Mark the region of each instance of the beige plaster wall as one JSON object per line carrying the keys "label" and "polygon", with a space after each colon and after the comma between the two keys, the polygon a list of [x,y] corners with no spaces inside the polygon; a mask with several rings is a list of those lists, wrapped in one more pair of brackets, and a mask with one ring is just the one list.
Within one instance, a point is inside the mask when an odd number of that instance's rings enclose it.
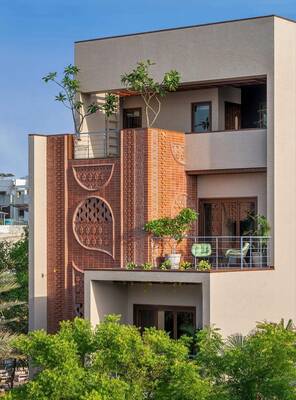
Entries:
{"label": "beige plaster wall", "polygon": [[287,305],[290,296],[282,285],[281,274],[277,271],[270,270],[268,271],[253,271],[214,273],[211,274],[210,283],[210,323],[220,328],[223,336],[238,333],[247,334],[255,327],[257,322],[264,321],[279,322],[283,317],[287,322],[289,318],[295,318],[292,308]]}
{"label": "beige plaster wall", "polygon": [[202,327],[203,316],[202,315],[202,297],[201,284],[192,285],[188,284],[184,285],[160,284],[141,283],[143,284],[135,284],[128,286],[128,303],[127,320],[131,325],[133,322],[133,308],[134,304],[164,305],[179,306],[189,306],[196,307],[196,324],[198,327]]}
{"label": "beige plaster wall", "polygon": [[267,162],[267,130],[256,130],[251,130],[216,132],[197,134],[190,134],[186,135],[186,171],[201,171],[206,170],[229,169],[254,168],[266,168]]}
{"label": "beige plaster wall", "polygon": [[274,262],[277,269],[280,273],[278,284],[282,286],[283,296],[279,299],[282,303],[282,308],[291,311],[294,321],[296,317],[296,270],[295,266],[296,246],[296,230],[295,226],[296,216],[296,181],[295,177],[296,171],[296,89],[296,23],[276,19],[274,31],[275,44],[274,55],[274,133],[273,149],[274,154],[273,173],[270,177],[273,181],[274,187],[274,207],[273,211],[274,223]]}
{"label": "beige plaster wall", "polygon": [[129,72],[139,60],[151,59],[157,63],[152,70],[157,79],[161,79],[164,73],[171,69],[177,69],[181,74],[183,82],[194,82],[198,81],[222,79],[233,77],[260,75],[265,74],[272,69],[273,61],[273,17],[262,18],[245,20],[158,32],[75,43],[75,62],[81,70],[80,79],[83,92],[103,92],[109,90],[121,88],[120,76],[125,72]]}
{"label": "beige plaster wall", "polygon": [[87,307],[88,301],[85,305],[85,318],[90,320],[93,326],[98,324],[103,321],[106,316],[110,314],[114,314],[121,315],[121,320],[124,324],[128,322],[127,315],[127,287],[121,284],[109,282],[92,281],[90,289],[90,307]]}
{"label": "beige plaster wall", "polygon": [[[165,129],[184,132],[191,132],[192,129],[191,124],[191,115],[192,103],[199,102],[212,102],[212,129],[217,131],[219,127],[218,120],[218,110],[219,106],[218,97],[218,88],[213,89],[185,91],[169,93],[162,101],[161,111],[154,126]],[[122,99],[122,108],[129,108],[142,107],[142,120],[143,128],[147,126],[146,121],[144,103],[139,96],[130,96]]]}
{"label": "beige plaster wall", "polygon": [[46,184],[47,180],[46,162],[47,158],[47,138],[44,136],[29,136],[29,235],[29,329],[47,329],[47,188]]}
{"label": "beige plaster wall", "polygon": [[197,176],[198,197],[199,199],[206,198],[224,198],[247,197],[257,197],[258,214],[259,213],[267,216],[267,180],[266,173],[262,172],[263,173],[249,173],[227,174],[201,175]]}

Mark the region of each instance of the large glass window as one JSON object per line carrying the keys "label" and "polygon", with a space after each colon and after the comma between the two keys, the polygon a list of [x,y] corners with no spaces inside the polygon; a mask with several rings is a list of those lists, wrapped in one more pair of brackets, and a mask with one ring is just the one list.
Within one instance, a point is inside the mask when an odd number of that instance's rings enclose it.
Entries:
{"label": "large glass window", "polygon": [[164,306],[142,305],[134,305],[134,324],[139,327],[142,332],[144,328],[154,326],[159,329],[164,329],[169,334],[171,338],[177,339],[186,334],[191,336],[194,332],[196,327],[195,319],[196,321],[196,316],[195,307]]}
{"label": "large glass window", "polygon": [[211,131],[211,103],[209,102],[204,102],[202,103],[194,103],[192,106],[192,131],[195,132],[199,133]]}
{"label": "large glass window", "polygon": [[123,109],[123,129],[141,128],[142,126],[142,117],[141,108],[135,108],[133,109]]}

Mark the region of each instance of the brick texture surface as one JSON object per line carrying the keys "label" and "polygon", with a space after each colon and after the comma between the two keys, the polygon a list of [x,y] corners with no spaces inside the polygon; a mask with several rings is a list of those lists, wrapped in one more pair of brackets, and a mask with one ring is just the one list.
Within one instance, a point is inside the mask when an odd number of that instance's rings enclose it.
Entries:
{"label": "brick texture surface", "polygon": [[[196,208],[197,197],[196,178],[186,175],[184,154],[185,134],[157,129],[122,130],[120,141],[120,157],[116,158],[77,160],[72,159],[71,136],[49,136],[47,146],[48,230],[48,331],[55,331],[60,320],[72,318],[76,315],[83,316],[83,277],[85,269],[116,268],[123,267],[130,261],[141,263],[155,259],[160,260],[170,250],[166,244],[162,244],[152,251],[151,239],[143,230],[143,226],[146,221],[164,216],[174,216],[184,207]],[[186,259],[187,245],[185,240],[180,246],[180,250]],[[99,204],[99,209],[94,210],[94,204]],[[87,200],[98,197],[99,201]]]}

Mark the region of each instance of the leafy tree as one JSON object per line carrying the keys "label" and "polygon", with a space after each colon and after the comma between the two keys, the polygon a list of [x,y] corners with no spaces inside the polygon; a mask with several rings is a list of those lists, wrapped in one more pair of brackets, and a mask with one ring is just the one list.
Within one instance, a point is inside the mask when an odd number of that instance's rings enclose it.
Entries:
{"label": "leafy tree", "polygon": [[29,357],[33,366],[37,367],[37,372],[33,380],[7,394],[6,399],[39,400],[132,400],[157,399],[167,399],[204,400],[209,399],[211,391],[210,383],[206,380],[201,379],[198,369],[194,363],[188,359],[188,348],[183,340],[174,341],[163,331],[152,329],[148,329],[141,335],[137,327],[119,324],[119,317],[110,316],[93,331],[88,321],[76,319],[72,322],[63,322],[58,333],[54,335],[47,334],[43,331],[35,331],[16,340],[16,347]]}
{"label": "leafy tree", "polygon": [[199,351],[196,362],[202,367],[203,375],[209,379],[214,387],[214,392],[230,400],[288,400],[296,398],[296,334],[294,330],[285,327],[282,321],[280,324],[264,323],[258,324],[256,330],[246,337],[239,335],[233,336],[224,342],[219,332],[209,329],[198,334]]}
{"label": "leafy tree", "polygon": [[28,329],[28,250],[28,231],[26,228],[21,239],[14,243],[5,241],[0,242],[0,273],[3,271],[14,279],[17,283],[10,290],[1,293],[1,299],[7,302],[14,302],[16,306],[3,309],[1,312],[2,317],[8,320],[7,327],[12,331],[18,333],[26,333]]}
{"label": "leafy tree", "polygon": [[15,275],[11,271],[7,270],[2,270],[0,273],[0,361],[10,358],[14,357],[13,347],[11,345],[12,340],[16,337],[7,330],[6,326],[10,321],[5,318],[4,312],[19,304],[19,302],[13,300],[9,301],[2,300],[3,293],[7,293],[17,288],[18,286],[17,280]]}
{"label": "leafy tree", "polygon": [[152,220],[148,222],[144,225],[144,230],[149,233],[157,237],[168,237],[172,242],[173,253],[176,251],[176,246],[183,238],[186,232],[190,229],[191,225],[195,222],[199,214],[194,210],[190,208],[183,208],[180,212],[176,217],[172,218],[168,217],[164,217],[159,219]]}
{"label": "leafy tree", "polygon": [[175,70],[171,70],[165,73],[161,82],[155,81],[150,72],[150,67],[156,64],[149,60],[137,62],[136,68],[134,68],[131,72],[123,74],[121,78],[122,83],[126,86],[127,89],[141,96],[145,104],[146,123],[148,128],[153,126],[161,110],[161,99],[169,92],[176,91],[180,83],[180,74]]}
{"label": "leafy tree", "polygon": [[87,117],[94,114],[98,111],[104,111],[107,117],[109,117],[115,112],[117,105],[117,100],[115,95],[110,93],[106,94],[105,103],[101,104],[92,103],[86,106],[84,102],[81,101],[80,96],[80,83],[77,78],[79,71],[78,67],[70,64],[64,68],[63,76],[61,80],[57,80],[57,72],[51,72],[42,78],[45,83],[52,82],[59,86],[60,92],[55,96],[55,100],[62,103],[65,107],[71,111],[76,137],[79,138],[84,121]]}

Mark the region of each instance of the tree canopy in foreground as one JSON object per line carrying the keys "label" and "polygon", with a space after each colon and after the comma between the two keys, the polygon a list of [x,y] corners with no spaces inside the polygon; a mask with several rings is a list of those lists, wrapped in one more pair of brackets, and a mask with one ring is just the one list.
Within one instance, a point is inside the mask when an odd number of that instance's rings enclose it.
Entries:
{"label": "tree canopy in foreground", "polygon": [[5,395],[5,399],[42,400],[140,400],[148,399],[167,400],[288,400],[296,398],[295,384],[296,380],[296,334],[294,330],[285,328],[284,324],[261,324],[247,337],[236,336],[223,340],[218,330],[211,328],[198,332],[195,341],[196,354],[189,356],[193,340],[185,336],[179,340],[170,339],[169,335],[163,331],[152,328],[145,330],[142,336],[136,327],[120,324],[118,316],[110,316],[93,330],[88,321],[80,319],[63,322],[58,333],[53,335],[40,331],[33,332],[16,340],[15,346],[29,357],[37,372],[33,380]]}

